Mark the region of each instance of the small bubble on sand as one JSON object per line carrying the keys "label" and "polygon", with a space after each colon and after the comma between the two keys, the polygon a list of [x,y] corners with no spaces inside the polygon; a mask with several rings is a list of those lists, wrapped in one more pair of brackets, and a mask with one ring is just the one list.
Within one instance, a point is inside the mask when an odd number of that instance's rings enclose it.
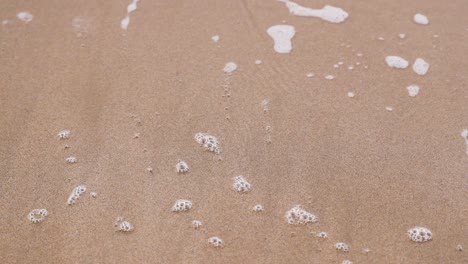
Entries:
{"label": "small bubble on sand", "polygon": [[336,249],[342,251],[347,252],[349,251],[349,247],[346,243],[340,242],[338,243],[336,243],[335,246]]}
{"label": "small bubble on sand", "polygon": [[179,173],[185,173],[189,171],[189,167],[187,163],[185,161],[181,160],[178,160],[180,161],[176,164],[175,168],[176,166],[176,171]]}
{"label": "small bubble on sand", "polygon": [[276,25],[269,27],[267,30],[268,35],[273,39],[274,43],[274,50],[278,53],[284,54],[286,53],[290,53],[292,49],[292,45],[291,41],[295,34],[295,30],[294,26],[288,25]]}
{"label": "small bubble on sand", "polygon": [[426,242],[430,240],[432,240],[432,232],[428,229],[424,227],[420,227],[416,226],[416,227],[409,229],[407,232],[409,236],[412,241],[421,243]]}
{"label": "small bubble on sand", "polygon": [[70,136],[70,132],[71,134],[70,130],[63,130],[61,131],[57,134],[60,139],[68,139]]}
{"label": "small bubble on sand", "polygon": [[193,220],[192,223],[192,227],[193,225],[194,229],[198,229],[202,226],[202,222],[198,220]]}
{"label": "small bubble on sand", "polygon": [[219,35],[215,35],[211,37],[212,41],[216,43],[220,40],[220,36]]}
{"label": "small bubble on sand", "polygon": [[237,70],[237,64],[234,62],[229,62],[227,63],[226,63],[223,69],[224,72],[229,74],[232,73]]}
{"label": "small bubble on sand", "polygon": [[96,198],[97,197],[97,193],[95,192],[91,192],[90,194],[92,198]]}
{"label": "small bubble on sand", "polygon": [[322,231],[323,232],[319,232],[317,235],[317,237],[322,238],[328,238],[328,234],[327,233]]}
{"label": "small bubble on sand", "polygon": [[39,223],[43,221],[44,221],[48,214],[48,211],[45,209],[33,209],[28,215],[28,219],[33,223]]}
{"label": "small bubble on sand", "polygon": [[172,211],[174,212],[178,212],[187,211],[191,209],[192,207],[192,203],[190,200],[180,199],[178,201],[177,199],[174,205],[173,204]]}
{"label": "small bubble on sand", "polygon": [[249,192],[251,190],[252,186],[242,175],[240,176],[238,176],[234,177],[234,181],[232,187],[235,191],[243,193]]}
{"label": "small bubble on sand", "polygon": [[153,168],[149,167],[145,169],[147,170],[146,171],[150,173],[153,173]]}
{"label": "small bubble on sand", "polygon": [[355,65],[359,66],[361,63],[359,62],[355,62]]}
{"label": "small bubble on sand", "polygon": [[285,216],[289,224],[306,224],[310,222],[314,223],[318,221],[318,217],[313,214],[306,211],[306,210],[302,209],[300,205],[297,205],[293,207],[293,208],[286,212]]}
{"label": "small bubble on sand", "polygon": [[325,79],[330,80],[331,80],[335,79],[335,76],[333,75],[327,75],[326,74]]}
{"label": "small bubble on sand", "polygon": [[73,156],[69,156],[71,157],[66,158],[66,162],[72,164],[77,162],[77,158]]}
{"label": "small bubble on sand", "polygon": [[30,12],[26,11],[22,11],[22,12],[17,13],[17,18],[22,21],[26,23],[28,23],[32,21],[33,20],[33,16]]}
{"label": "small bubble on sand", "polygon": [[354,69],[354,67],[352,66],[348,66],[348,70],[350,70],[350,71]]}
{"label": "small bubble on sand", "polygon": [[382,41],[386,40],[382,37],[378,37],[377,39],[381,41]]}
{"label": "small bubble on sand", "polygon": [[6,25],[10,23],[10,21],[8,20],[3,20],[2,23],[2,25]]}
{"label": "small bubble on sand", "polygon": [[408,67],[409,64],[407,60],[403,59],[402,57],[396,56],[387,56],[385,59],[386,62],[389,67],[400,69],[404,69]]}
{"label": "small bubble on sand", "polygon": [[312,78],[316,75],[314,73],[310,72],[309,74],[308,72],[306,76],[309,78]]}
{"label": "small bubble on sand", "polygon": [[398,37],[401,39],[405,39],[406,38],[406,34],[402,33],[398,34]]}
{"label": "small bubble on sand", "polygon": [[353,264],[353,262],[349,260],[345,260],[341,263],[344,264]]}
{"label": "small bubble on sand", "polygon": [[395,109],[393,107],[389,106],[385,107],[386,110],[390,112],[391,112]]}
{"label": "small bubble on sand", "polygon": [[463,251],[463,246],[461,245],[457,245],[456,248],[457,251]]}
{"label": "small bubble on sand", "polygon": [[79,185],[73,189],[69,196],[67,200],[67,204],[69,205],[73,205],[74,204],[78,201],[81,196],[81,195],[85,193],[87,188],[86,187],[85,185]]}
{"label": "small bubble on sand", "polygon": [[265,100],[262,100],[261,104],[262,108],[265,113],[269,111],[269,100],[267,99],[263,99]]}
{"label": "small bubble on sand", "polygon": [[421,58],[417,58],[412,66],[413,71],[419,75],[424,75],[428,72],[430,65],[425,60]]}
{"label": "small bubble on sand", "polygon": [[140,133],[134,133],[134,138],[136,139],[140,137]]}
{"label": "small bubble on sand", "polygon": [[259,65],[263,63],[261,60],[256,60],[255,63],[257,65]]}
{"label": "small bubble on sand", "polygon": [[351,98],[355,97],[355,93],[353,92],[349,92],[348,91],[347,96]]}
{"label": "small bubble on sand", "polygon": [[134,230],[134,226],[129,222],[124,219],[124,217],[118,216],[114,222],[114,226],[117,227],[117,231],[126,232],[130,232]]}
{"label": "small bubble on sand", "polygon": [[461,133],[461,135],[463,138],[465,142],[466,146],[466,153],[468,156],[468,129],[463,129]]}
{"label": "small bubble on sand", "polygon": [[418,13],[414,15],[413,20],[415,23],[423,25],[427,25],[429,24],[429,20],[425,15]]}
{"label": "small bubble on sand", "polygon": [[339,68],[340,65],[336,64],[334,64],[333,67],[335,68]]}
{"label": "small bubble on sand", "polygon": [[410,85],[406,87],[409,95],[410,97],[414,97],[419,93],[420,87],[417,85]]}
{"label": "small bubble on sand", "polygon": [[370,249],[368,248],[363,248],[362,251],[364,254],[368,254],[370,251]]}
{"label": "small bubble on sand", "polygon": [[216,248],[220,248],[224,246],[224,242],[221,238],[217,237],[211,237],[208,239],[208,243],[214,247]]}
{"label": "small bubble on sand", "polygon": [[339,61],[338,64],[339,65],[343,65],[345,63],[343,61]]}
{"label": "small bubble on sand", "polygon": [[253,207],[253,211],[258,212],[263,212],[264,210],[264,209],[263,205],[259,204],[258,204]]}
{"label": "small bubble on sand", "polygon": [[356,54],[356,56],[361,57],[363,56],[363,53],[360,52]]}
{"label": "small bubble on sand", "polygon": [[215,153],[216,154],[220,154],[222,151],[219,141],[216,137],[206,133],[196,133],[194,137],[196,142],[207,150]]}

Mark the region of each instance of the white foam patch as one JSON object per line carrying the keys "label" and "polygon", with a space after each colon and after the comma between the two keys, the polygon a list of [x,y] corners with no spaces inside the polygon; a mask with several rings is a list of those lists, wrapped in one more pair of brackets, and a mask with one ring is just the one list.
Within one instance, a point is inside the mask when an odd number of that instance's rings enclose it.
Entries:
{"label": "white foam patch", "polygon": [[257,65],[259,65],[263,63],[261,60],[256,60],[255,63]]}
{"label": "white foam patch", "polygon": [[274,25],[267,29],[267,32],[272,39],[273,37],[274,45],[274,50],[278,53],[284,54],[286,53],[290,53],[292,49],[292,43],[291,41],[295,34],[295,29],[293,26],[289,25]]}
{"label": "white foam patch", "polygon": [[311,222],[314,223],[318,221],[318,217],[311,213],[303,209],[300,205],[296,205],[288,211],[286,212],[285,216],[289,224],[306,224]]}
{"label": "white foam patch", "polygon": [[349,245],[345,244],[347,243],[340,242],[338,243],[336,243],[335,246],[336,249],[341,251],[348,252],[349,250]]}
{"label": "white foam patch", "polygon": [[406,38],[406,34],[402,33],[398,34],[398,35],[400,39],[405,39]]}
{"label": "white foam patch", "polygon": [[308,73],[306,76],[309,78],[313,78],[315,75],[315,74],[311,72],[312,73]]}
{"label": "white foam patch", "polygon": [[420,87],[417,85],[411,85],[406,87],[408,92],[409,96],[414,97],[419,93]]}
{"label": "white foam patch", "polygon": [[413,20],[415,23],[423,25],[428,25],[429,23],[429,19],[427,18],[428,17],[422,14],[418,13],[414,15]]}
{"label": "white foam patch", "polygon": [[409,64],[407,60],[403,59],[402,57],[396,56],[386,56],[385,59],[386,62],[389,67],[400,69],[404,69],[408,67]]}
{"label": "white foam patch", "polygon": [[316,17],[329,22],[334,23],[342,23],[348,18],[349,14],[341,8],[328,5],[326,5],[321,9],[314,9],[302,6],[298,4],[288,0],[277,0],[284,3],[285,3],[290,13],[297,16],[312,17]]}
{"label": "white foam patch", "polygon": [[349,92],[348,91],[347,96],[351,98],[355,97],[355,93],[353,92]]}
{"label": "white foam patch", "polygon": [[226,63],[223,69],[224,72],[227,73],[231,73],[237,70],[237,64],[233,62],[229,62],[227,63]]}
{"label": "white foam patch", "polygon": [[130,13],[134,12],[137,8],[137,2],[138,4],[139,0],[133,0],[127,7],[127,13],[126,17],[124,17],[121,21],[121,27],[122,29],[127,30],[130,23]]}
{"label": "white foam patch", "polygon": [[129,232],[133,231],[134,227],[131,223],[125,220],[124,217],[120,217],[122,216],[118,217],[117,218],[114,223],[114,226],[117,227],[117,231],[125,232]]}
{"label": "white foam patch", "polygon": [[45,220],[45,219],[48,215],[48,211],[45,209],[33,209],[28,215],[28,219],[33,223],[39,223]]}
{"label": "white foam patch", "polygon": [[393,107],[389,106],[385,107],[385,109],[389,112],[391,112],[395,109]]}
{"label": "white foam patch", "polygon": [[224,242],[221,238],[217,237],[211,237],[208,239],[208,243],[214,247],[216,248],[220,248],[224,246]]}
{"label": "white foam patch", "polygon": [[428,229],[424,227],[415,227],[408,230],[408,234],[409,236],[412,241],[421,243],[426,242],[430,240],[432,240],[432,232]]}
{"label": "white foam patch", "polygon": [[421,58],[417,58],[413,64],[412,67],[413,71],[419,75],[425,75],[428,71],[430,67],[430,64],[425,61],[425,60]]}
{"label": "white foam patch", "polygon": [[220,36],[219,35],[215,35],[211,37],[212,41],[214,41],[216,43],[220,40]]}
{"label": "white foam patch", "polygon": [[63,130],[61,131],[57,134],[60,139],[68,139],[70,136],[71,131],[69,130]]}
{"label": "white foam patch", "polygon": [[33,20],[33,16],[30,12],[26,11],[22,11],[22,12],[17,13],[17,18],[22,21],[26,23],[28,23],[32,21]]}

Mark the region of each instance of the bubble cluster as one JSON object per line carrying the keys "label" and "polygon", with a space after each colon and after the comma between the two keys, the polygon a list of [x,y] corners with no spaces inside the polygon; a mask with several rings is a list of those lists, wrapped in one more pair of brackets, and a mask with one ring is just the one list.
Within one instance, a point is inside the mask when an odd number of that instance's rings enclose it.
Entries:
{"label": "bubble cluster", "polygon": [[66,158],[66,162],[72,164],[72,163],[76,163],[77,162],[77,158],[73,156],[69,156],[71,157]]}
{"label": "bubble cluster", "polygon": [[127,232],[133,231],[134,227],[131,223],[125,220],[124,217],[118,216],[114,223],[115,228],[116,226],[118,231]]}
{"label": "bubble cluster", "polygon": [[86,190],[86,186],[84,185],[77,185],[79,186],[75,187],[69,196],[67,201],[68,205],[72,205],[76,203],[80,197]]}
{"label": "bubble cluster", "polygon": [[192,226],[196,229],[200,228],[202,226],[202,222],[198,220],[193,220],[192,222]]}
{"label": "bubble cluster", "polygon": [[429,229],[422,227],[416,227],[418,226],[415,227],[408,230],[408,234],[412,241],[421,243],[426,242],[432,239],[432,233]]}
{"label": "bubble cluster", "polygon": [[263,212],[264,210],[264,209],[263,205],[259,204],[258,204],[253,207],[253,211],[258,212]]}
{"label": "bubble cluster", "polygon": [[211,237],[208,239],[208,243],[215,247],[215,248],[219,248],[224,246],[224,242],[221,238],[217,237]]}
{"label": "bubble cluster", "polygon": [[327,233],[322,231],[321,233],[320,231],[317,235],[317,237],[324,238],[328,238],[328,234]]}
{"label": "bubble cluster", "polygon": [[238,176],[234,178],[233,189],[237,191],[238,192],[242,192],[244,193],[250,191],[252,187],[250,183],[242,176]]}
{"label": "bubble cluster", "polygon": [[63,130],[61,131],[57,134],[60,139],[68,139],[70,136],[70,130]]}
{"label": "bubble cluster", "polygon": [[297,205],[285,213],[285,216],[289,224],[306,224],[310,222],[316,222],[318,221],[318,217],[313,214],[310,213],[300,207],[300,205]]}
{"label": "bubble cluster", "polygon": [[46,216],[48,215],[48,211],[45,209],[33,209],[28,215],[28,219],[33,223],[39,223],[45,220]]}
{"label": "bubble cluster", "polygon": [[335,247],[338,251],[339,250],[346,252],[350,251],[349,250],[349,246],[345,243],[341,242],[337,243],[336,242]]}
{"label": "bubble cluster", "polygon": [[172,211],[175,212],[187,211],[191,209],[192,207],[192,202],[189,200],[188,200],[181,199],[177,200],[172,208]]}
{"label": "bubble cluster", "polygon": [[222,152],[218,139],[214,136],[210,135],[206,133],[196,133],[194,137],[196,141],[196,142],[209,151],[219,154]]}
{"label": "bubble cluster", "polygon": [[181,160],[179,160],[179,161],[176,165],[176,171],[179,173],[184,173],[189,171],[189,167],[187,163],[185,161]]}

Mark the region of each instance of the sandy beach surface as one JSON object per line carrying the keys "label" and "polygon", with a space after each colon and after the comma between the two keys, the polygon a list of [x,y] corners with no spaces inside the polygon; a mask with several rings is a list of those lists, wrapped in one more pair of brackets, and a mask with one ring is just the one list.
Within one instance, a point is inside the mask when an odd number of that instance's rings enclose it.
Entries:
{"label": "sandy beach surface", "polygon": [[[464,0],[442,1],[383,1],[297,0],[298,5],[317,9],[329,4],[343,9],[350,15],[341,23],[332,23],[316,17],[302,17],[291,14],[284,2],[264,0],[140,1],[126,11],[131,1],[18,1],[0,2],[0,212],[0,263],[342,263],[345,259],[357,263],[468,263],[468,135],[461,136],[468,127],[468,2]],[[283,24],[295,27],[291,53],[275,53],[274,42],[266,29]],[[315,223],[289,224],[284,214],[296,205],[318,217]],[[218,154],[205,150],[193,137],[201,131],[217,137],[223,150]],[[432,232],[432,240],[422,243],[412,241],[406,231],[414,227],[426,227]],[[233,178],[242,174],[252,187],[246,194],[233,190]],[[399,55],[410,63],[406,69],[390,68],[384,58]],[[411,66],[418,57],[431,64],[426,75],[417,75]],[[189,199],[194,206],[186,212],[170,211],[177,199]],[[29,211],[44,208],[49,213],[40,224],[28,220]],[[118,231],[113,222],[121,215],[135,227],[131,232]],[[82,183],[87,189],[73,205],[66,204],[71,191]],[[188,173],[177,173],[175,167],[180,158],[191,167]],[[429,25],[416,24],[412,19],[417,12],[428,17]],[[225,245],[217,249],[207,242],[213,235],[222,239]],[[417,85],[421,88],[415,97],[408,95],[408,85]],[[222,71],[228,61],[238,66],[231,74]],[[348,253],[334,247],[340,241],[350,246]],[[69,139],[60,139],[57,134],[63,130],[71,130]],[[251,210],[257,203],[264,206],[263,213]],[[195,230],[191,221],[200,220],[203,225]],[[130,21],[124,29],[122,20],[128,15]],[[76,163],[67,163],[68,157],[76,157]],[[329,238],[316,237],[323,230]]]}

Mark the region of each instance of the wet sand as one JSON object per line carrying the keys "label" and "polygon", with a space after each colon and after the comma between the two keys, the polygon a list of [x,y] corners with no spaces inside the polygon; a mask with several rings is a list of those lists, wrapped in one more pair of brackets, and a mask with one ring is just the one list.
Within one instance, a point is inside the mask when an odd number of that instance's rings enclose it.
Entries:
{"label": "wet sand", "polygon": [[[17,1],[0,4],[0,18],[12,21],[0,29],[0,206],[0,263],[340,263],[346,259],[359,263],[467,263],[468,231],[468,157],[461,131],[468,127],[468,91],[466,54],[468,47],[468,2],[460,0],[447,1],[297,1],[303,5],[318,8],[328,4],[344,8],[351,16],[342,24],[328,23],[319,19],[292,16],[283,3],[272,1],[140,1],[126,32],[119,26],[131,1],[101,2],[51,0],[47,4]],[[265,29],[283,21],[297,29],[291,54],[277,54]],[[426,76],[416,75],[411,69],[399,70],[388,67],[383,59],[389,55],[400,55],[412,62],[419,56],[430,62],[431,68]],[[319,217],[320,222],[289,226],[283,214],[297,204]],[[207,132],[220,138],[223,153],[217,155],[198,146],[193,137],[196,132]],[[411,242],[406,231],[415,226],[427,227],[434,233],[433,240],[422,244]],[[248,194],[240,194],[232,190],[233,176],[244,175],[253,186]],[[34,208],[46,208],[49,214],[43,223],[32,224],[26,216]],[[121,215],[136,227],[131,233],[116,232],[112,222]],[[70,192],[80,184],[87,185],[87,191],[73,207],[66,204]],[[191,211],[175,213],[170,210],[177,199],[189,199],[194,203]],[[78,38],[71,21],[77,16],[85,17],[89,23]],[[206,242],[210,236],[220,236],[225,242],[224,248],[215,249]],[[414,13],[424,13],[431,21],[426,27],[412,22]],[[174,167],[180,158],[189,164],[190,172],[178,175]],[[30,11],[35,18],[26,24],[15,18],[17,12]],[[224,64],[235,61],[239,68],[229,76],[223,72]],[[422,88],[416,97],[409,97],[406,86],[416,84]],[[336,242],[345,242],[352,248],[347,254],[333,248]],[[60,140],[56,134],[64,129],[71,129],[71,138]],[[251,207],[261,203],[266,211],[254,214]],[[328,239],[319,239],[310,232],[328,232]],[[195,231],[191,224],[196,218],[204,225]],[[77,164],[67,164],[65,158],[76,155]],[[350,72],[346,67],[356,62],[362,63]],[[265,113],[261,104],[267,98],[269,110]],[[332,66],[342,60],[345,64],[337,70]],[[211,40],[214,35],[221,36],[217,44]],[[336,75],[334,80],[325,80],[327,74]],[[465,247],[464,252],[454,249],[459,244]],[[406,39],[398,39],[398,33],[406,33]],[[346,95],[349,91],[356,93],[352,99]],[[316,73],[312,79],[305,76],[310,72]],[[368,255],[361,252],[363,248],[370,248]]]}

